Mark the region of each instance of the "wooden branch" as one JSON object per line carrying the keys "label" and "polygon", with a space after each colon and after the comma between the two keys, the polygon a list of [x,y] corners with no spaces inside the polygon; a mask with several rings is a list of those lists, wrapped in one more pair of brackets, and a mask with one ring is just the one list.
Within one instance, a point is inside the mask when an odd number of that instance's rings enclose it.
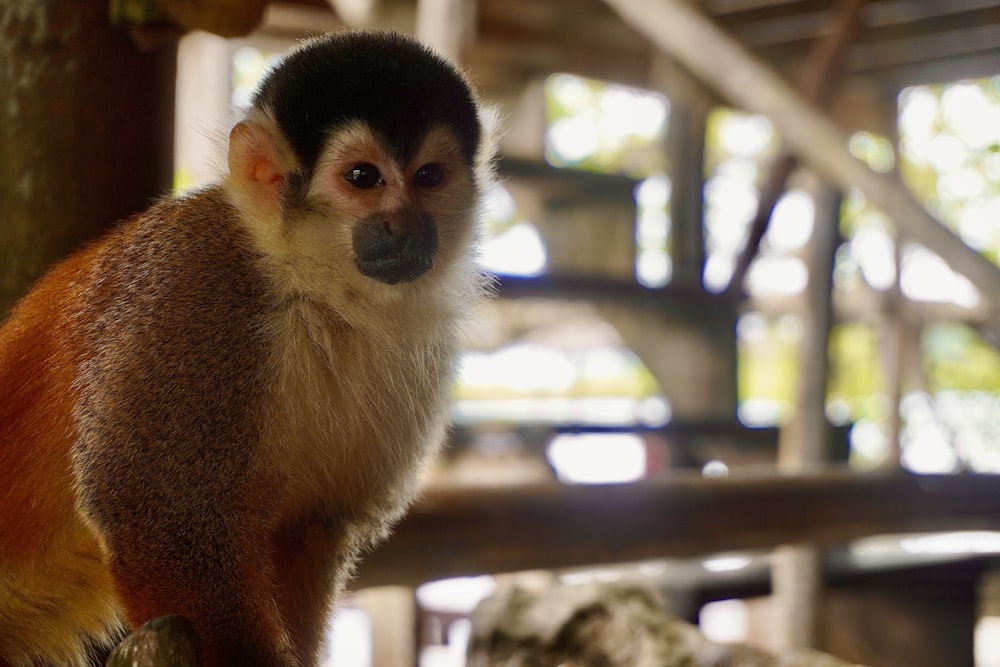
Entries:
{"label": "wooden branch", "polygon": [[618,563],[657,558],[682,557],[732,550],[765,549],[792,542],[829,544],[872,535],[918,531],[974,529],[1000,529],[1000,478],[993,476],[912,476],[901,474],[859,474],[846,471],[811,475],[716,479],[692,478],[624,485],[592,486],[565,486],[552,484],[484,489],[431,489],[402,522],[388,542],[363,560],[355,587],[391,584],[414,585],[437,578],[499,572]]}
{"label": "wooden branch", "polygon": [[1000,269],[986,258],[966,245],[918,202],[897,177],[876,173],[849,153],[845,137],[823,114],[805,103],[785,81],[697,11],[681,0],[605,0],[633,27],[666,53],[682,63],[711,87],[738,106],[769,117],[788,145],[810,169],[842,190],[857,186],[870,201],[889,215],[904,235],[937,253],[952,269],[968,278],[997,309],[1000,298]]}
{"label": "wooden branch", "polygon": [[[860,23],[861,10],[866,0],[845,0],[840,10],[837,22],[830,33],[814,42],[801,73],[799,87],[803,98],[811,103],[817,103],[826,97],[845,50]],[[750,225],[747,241],[737,260],[727,291],[740,293],[750,266],[758,254],[760,246],[778,201],[786,189],[787,181],[797,166],[797,160],[794,154],[783,151],[770,165],[767,182],[761,190],[759,203],[755,216]]]}

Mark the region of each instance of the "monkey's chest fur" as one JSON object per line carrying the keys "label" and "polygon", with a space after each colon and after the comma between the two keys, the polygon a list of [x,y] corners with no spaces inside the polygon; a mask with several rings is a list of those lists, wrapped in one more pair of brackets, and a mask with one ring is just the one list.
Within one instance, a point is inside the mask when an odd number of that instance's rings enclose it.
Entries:
{"label": "monkey's chest fur", "polygon": [[[329,526],[331,530],[364,526],[362,542],[378,542],[415,494],[418,463],[440,442],[445,422],[444,411],[455,350],[450,326],[417,329],[388,317],[375,332],[350,327],[331,307],[282,293],[270,282],[240,229],[233,226],[222,199],[211,191],[200,196],[201,224],[193,227],[168,204],[148,218],[156,223],[124,228],[106,252],[115,254],[113,267],[96,266],[91,311],[102,314],[87,326],[93,352],[84,362],[76,420],[80,435],[73,453],[81,508],[98,531],[122,544],[155,528],[161,534],[193,534],[190,516],[201,517],[196,535],[252,534],[265,539],[292,524]],[[121,550],[105,539],[112,553]]]}
{"label": "monkey's chest fur", "polygon": [[451,336],[423,336],[401,323],[387,323],[388,334],[372,337],[351,328],[318,305],[299,302],[290,306],[274,318],[281,347],[275,350],[275,383],[267,402],[271,412],[265,430],[268,447],[283,474],[285,515],[306,512],[315,503],[360,520],[394,521],[414,494],[419,464],[441,441],[445,424],[445,408],[455,349]]}

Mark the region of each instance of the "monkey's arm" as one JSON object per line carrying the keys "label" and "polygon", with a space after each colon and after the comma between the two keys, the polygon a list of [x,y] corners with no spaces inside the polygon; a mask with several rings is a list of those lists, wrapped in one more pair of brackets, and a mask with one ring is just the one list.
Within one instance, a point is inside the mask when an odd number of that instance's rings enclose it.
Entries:
{"label": "monkey's arm", "polygon": [[277,586],[268,546],[275,504],[281,496],[282,481],[269,472],[262,437],[269,342],[262,319],[269,298],[257,265],[222,191],[214,188],[181,200],[162,202],[111,237],[94,273],[103,279],[88,292],[88,311],[94,314],[83,329],[88,352],[80,364],[80,394],[76,412],[79,435],[73,449],[73,470],[81,511],[106,548],[117,594],[132,625],[175,612],[190,617],[204,640],[206,665],[296,665],[288,635],[274,601]]}

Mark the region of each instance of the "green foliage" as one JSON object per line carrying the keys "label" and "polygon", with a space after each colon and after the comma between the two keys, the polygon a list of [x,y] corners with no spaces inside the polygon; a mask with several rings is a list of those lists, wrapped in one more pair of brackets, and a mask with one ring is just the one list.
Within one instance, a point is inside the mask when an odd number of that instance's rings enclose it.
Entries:
{"label": "green foliage", "polygon": [[666,169],[666,157],[662,147],[669,114],[669,102],[663,97],[650,92],[566,74],[555,74],[546,81],[545,94],[547,127],[545,152],[547,160],[554,165],[604,173],[622,173],[638,179]]}
{"label": "green foliage", "polygon": [[973,330],[963,325],[943,323],[927,328],[922,340],[925,363],[931,389],[935,392],[948,390],[1000,392],[1000,351],[986,342]]}
{"label": "green foliage", "polygon": [[790,416],[795,404],[799,368],[797,347],[800,327],[796,318],[788,317],[769,319],[758,313],[750,313],[742,318],[739,325],[737,383],[740,404],[752,402],[769,406],[778,422],[783,421]]}
{"label": "green foliage", "polygon": [[1000,262],[1000,77],[930,86],[918,86],[904,90],[900,97],[901,172],[905,180],[921,200],[968,244],[996,262]]}
{"label": "green foliage", "polygon": [[725,163],[735,161],[755,164],[755,184],[760,186],[767,174],[764,168],[778,153],[780,146],[780,140],[771,123],[766,117],[747,113],[724,107],[717,107],[708,114],[706,121],[705,154],[704,168],[706,177],[710,177]]}
{"label": "green foliage", "polygon": [[828,388],[828,402],[835,402],[846,407],[846,417],[852,421],[863,419],[878,419],[884,416],[882,397],[886,386],[884,368],[880,354],[875,326],[864,321],[837,325],[831,331],[829,342],[830,370]]}

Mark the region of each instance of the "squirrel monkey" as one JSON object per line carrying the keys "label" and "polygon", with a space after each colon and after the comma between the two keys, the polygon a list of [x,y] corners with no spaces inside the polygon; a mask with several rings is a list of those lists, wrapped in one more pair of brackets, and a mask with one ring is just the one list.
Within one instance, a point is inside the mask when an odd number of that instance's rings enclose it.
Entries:
{"label": "squirrel monkey", "polygon": [[55,267],[14,310],[0,332],[0,667],[88,664],[88,651],[111,643],[126,628],[172,612],[186,616],[200,632],[204,665],[314,665],[328,614],[361,552],[382,540],[416,494],[418,468],[443,438],[460,322],[484,289],[473,259],[478,205],[490,160],[480,105],[462,73],[418,43],[395,33],[342,32],[303,43],[268,74],[229,137],[228,173],[217,186],[161,201]]}

